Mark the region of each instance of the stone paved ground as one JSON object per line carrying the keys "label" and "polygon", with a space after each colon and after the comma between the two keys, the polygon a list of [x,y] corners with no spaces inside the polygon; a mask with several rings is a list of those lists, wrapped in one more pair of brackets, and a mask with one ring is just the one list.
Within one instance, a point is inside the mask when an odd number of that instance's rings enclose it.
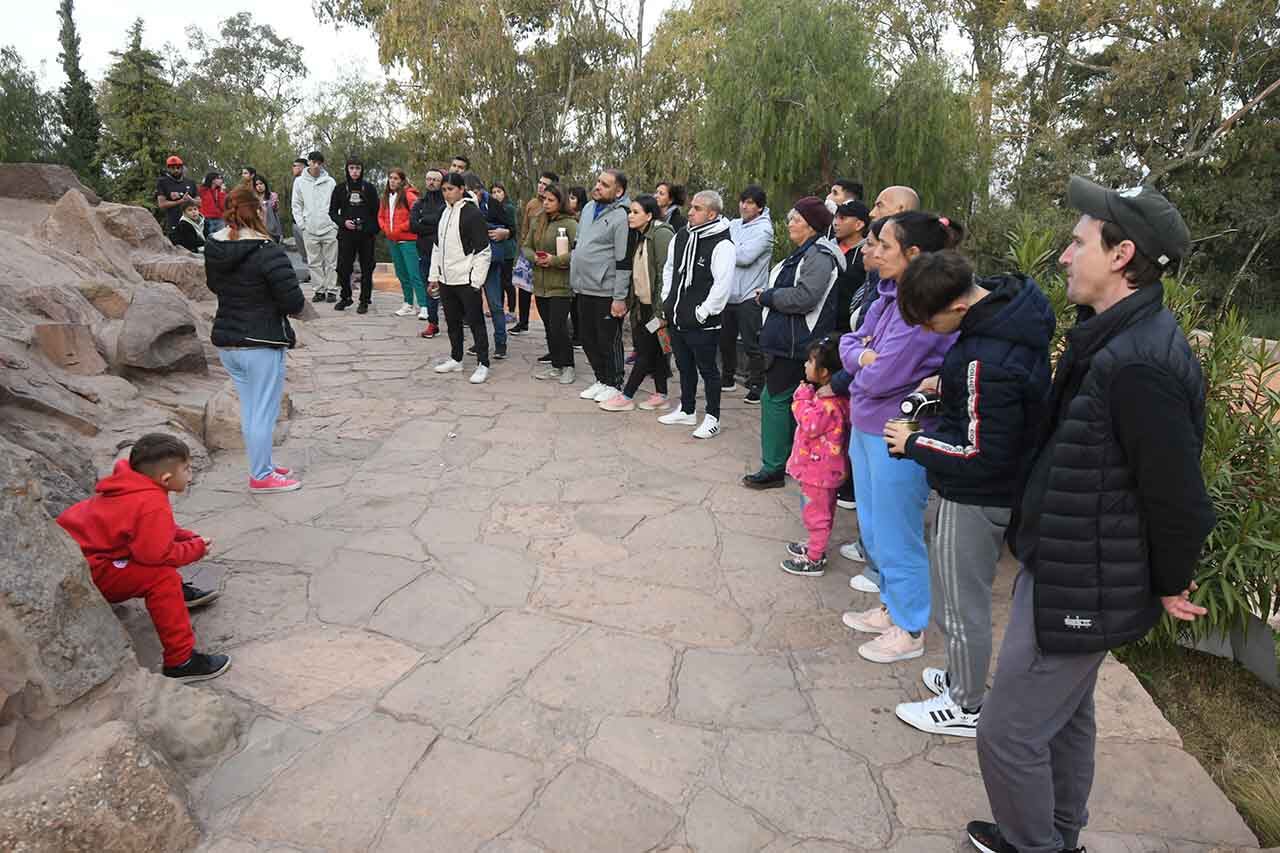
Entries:
{"label": "stone paved ground", "polygon": [[[605,414],[560,385],[531,380],[541,334],[511,340],[511,356],[482,387],[428,371],[447,351],[447,339],[419,340],[419,322],[390,317],[399,300],[380,293],[367,317],[326,315],[303,332],[310,345],[291,354],[289,387],[298,411],[278,460],[296,467],[307,486],[297,493],[255,499],[243,493],[243,458],[221,454],[177,505],[181,521],[216,540],[216,554],[191,572],[196,582],[224,589],[222,599],[194,620],[202,646],[233,653],[233,670],[209,686],[233,698],[250,721],[239,752],[195,782],[193,802],[207,829],[207,853],[282,851],[753,851],[948,853],[964,849],[964,822],[989,816],[971,742],[919,735],[893,717],[894,703],[923,696],[919,668],[941,661],[934,639],[925,660],[888,668],[861,661],[838,613],[873,602],[847,588],[847,562],[819,580],[795,579],[778,571],[784,541],[802,536],[796,489],[752,494],[736,484],[757,458],[758,411],[728,396],[722,436],[703,443],[645,413]],[[1206,850],[1254,845],[1250,833],[1125,668],[1109,661],[1098,689],[1102,736],[1089,846],[1093,853]],[[145,661],[158,659],[142,610],[126,612]],[[842,511],[837,522],[850,534],[855,516]],[[1008,596],[1008,566],[997,598]]]}

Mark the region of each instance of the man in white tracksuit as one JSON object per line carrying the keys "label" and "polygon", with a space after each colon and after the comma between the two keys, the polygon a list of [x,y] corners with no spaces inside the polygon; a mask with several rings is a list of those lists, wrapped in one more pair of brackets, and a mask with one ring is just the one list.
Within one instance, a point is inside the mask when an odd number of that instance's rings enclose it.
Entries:
{"label": "man in white tracksuit", "polygon": [[313,302],[337,302],[336,268],[337,254],[337,227],[329,215],[330,199],[336,184],[333,178],[325,171],[323,153],[314,150],[308,156],[308,167],[294,180],[291,206],[295,229],[302,231],[311,281],[314,287]]}

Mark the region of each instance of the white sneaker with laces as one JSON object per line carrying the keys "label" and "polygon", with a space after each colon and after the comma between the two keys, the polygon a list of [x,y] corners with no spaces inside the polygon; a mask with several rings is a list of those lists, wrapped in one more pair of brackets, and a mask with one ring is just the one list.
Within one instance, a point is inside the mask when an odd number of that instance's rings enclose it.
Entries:
{"label": "white sneaker with laces", "polygon": [[435,366],[434,372],[441,374],[456,372],[462,372],[464,364],[451,358]]}
{"label": "white sneaker with laces", "polygon": [[602,384],[600,390],[596,393],[592,399],[598,403],[604,402],[620,394],[620,390],[612,386]]}
{"label": "white sneaker with laces", "polygon": [[574,383],[576,378],[575,368],[572,366],[568,366],[561,369],[559,380],[559,384],[566,385],[570,385]]}
{"label": "white sneaker with laces", "polygon": [[877,585],[863,574],[858,574],[850,577],[850,587],[856,591],[873,594],[877,594],[881,591]]}
{"label": "white sneaker with laces", "polygon": [[860,646],[857,651],[864,659],[877,663],[887,664],[919,658],[924,654],[924,635],[922,631],[919,637],[912,637],[910,633],[896,625],[891,625],[887,630],[874,639]]}
{"label": "white sneaker with laces", "polygon": [[949,680],[946,670],[940,668],[928,667],[923,670],[922,675],[922,680],[924,684],[934,695],[939,696],[949,691]]}
{"label": "white sneaker with laces", "polygon": [[897,716],[904,722],[921,731],[933,734],[975,738],[980,712],[968,713],[951,699],[949,691],[923,701],[897,704],[895,711]]}
{"label": "white sneaker with laces", "polygon": [[414,307],[408,303],[404,303],[401,308],[394,312],[394,315],[400,317],[408,317],[413,315],[415,311]]}
{"label": "white sneaker with laces", "polygon": [[486,381],[489,374],[489,368],[484,365],[478,365],[468,380],[472,384],[480,384]]}
{"label": "white sneaker with laces", "polygon": [[714,437],[719,434],[720,430],[719,421],[717,417],[709,415],[704,415],[704,420],[698,428],[694,430],[692,434],[694,438],[701,439],[708,439]]}
{"label": "white sneaker with laces", "polygon": [[696,426],[698,423],[695,413],[685,413],[677,407],[666,414],[658,418],[659,423],[666,425],[677,425]]}
{"label": "white sneaker with laces", "polygon": [[840,546],[839,551],[840,555],[845,559],[856,562],[866,562],[866,558],[857,540],[853,540]]}
{"label": "white sneaker with laces", "polygon": [[424,307],[418,312],[417,319],[424,321],[430,321],[430,317],[429,310]]}
{"label": "white sneaker with laces", "polygon": [[603,387],[607,387],[602,383],[596,380],[579,394],[579,398],[586,400],[593,400]]}

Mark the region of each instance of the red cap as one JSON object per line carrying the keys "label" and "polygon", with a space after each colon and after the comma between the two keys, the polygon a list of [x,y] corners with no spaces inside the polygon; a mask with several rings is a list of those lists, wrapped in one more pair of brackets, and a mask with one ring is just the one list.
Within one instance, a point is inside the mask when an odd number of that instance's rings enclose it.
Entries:
{"label": "red cap", "polygon": [[166,163],[167,166],[180,166],[184,165],[183,161],[180,157],[176,155],[172,155],[167,158]]}

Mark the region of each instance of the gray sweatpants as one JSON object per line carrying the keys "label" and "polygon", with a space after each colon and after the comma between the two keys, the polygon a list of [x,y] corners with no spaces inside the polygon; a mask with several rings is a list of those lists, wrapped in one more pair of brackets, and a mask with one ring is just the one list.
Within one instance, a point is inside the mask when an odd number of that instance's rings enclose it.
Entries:
{"label": "gray sweatpants", "polygon": [[992,649],[991,605],[992,587],[1004,535],[1010,519],[1011,509],[960,504],[943,498],[939,503],[930,550],[930,563],[935,600],[935,619],[943,635],[951,698],[964,708],[973,709],[983,704]]}
{"label": "gray sweatpants", "polygon": [[1094,774],[1096,732],[1094,690],[1105,652],[1074,655],[1040,653],[1036,642],[1034,620],[1034,576],[1024,569],[1015,580],[1014,600],[993,683],[978,724],[977,749],[982,776],[993,815],[1005,840],[1022,853],[1053,853],[1078,846],[1079,833],[1088,821],[1087,805]]}

